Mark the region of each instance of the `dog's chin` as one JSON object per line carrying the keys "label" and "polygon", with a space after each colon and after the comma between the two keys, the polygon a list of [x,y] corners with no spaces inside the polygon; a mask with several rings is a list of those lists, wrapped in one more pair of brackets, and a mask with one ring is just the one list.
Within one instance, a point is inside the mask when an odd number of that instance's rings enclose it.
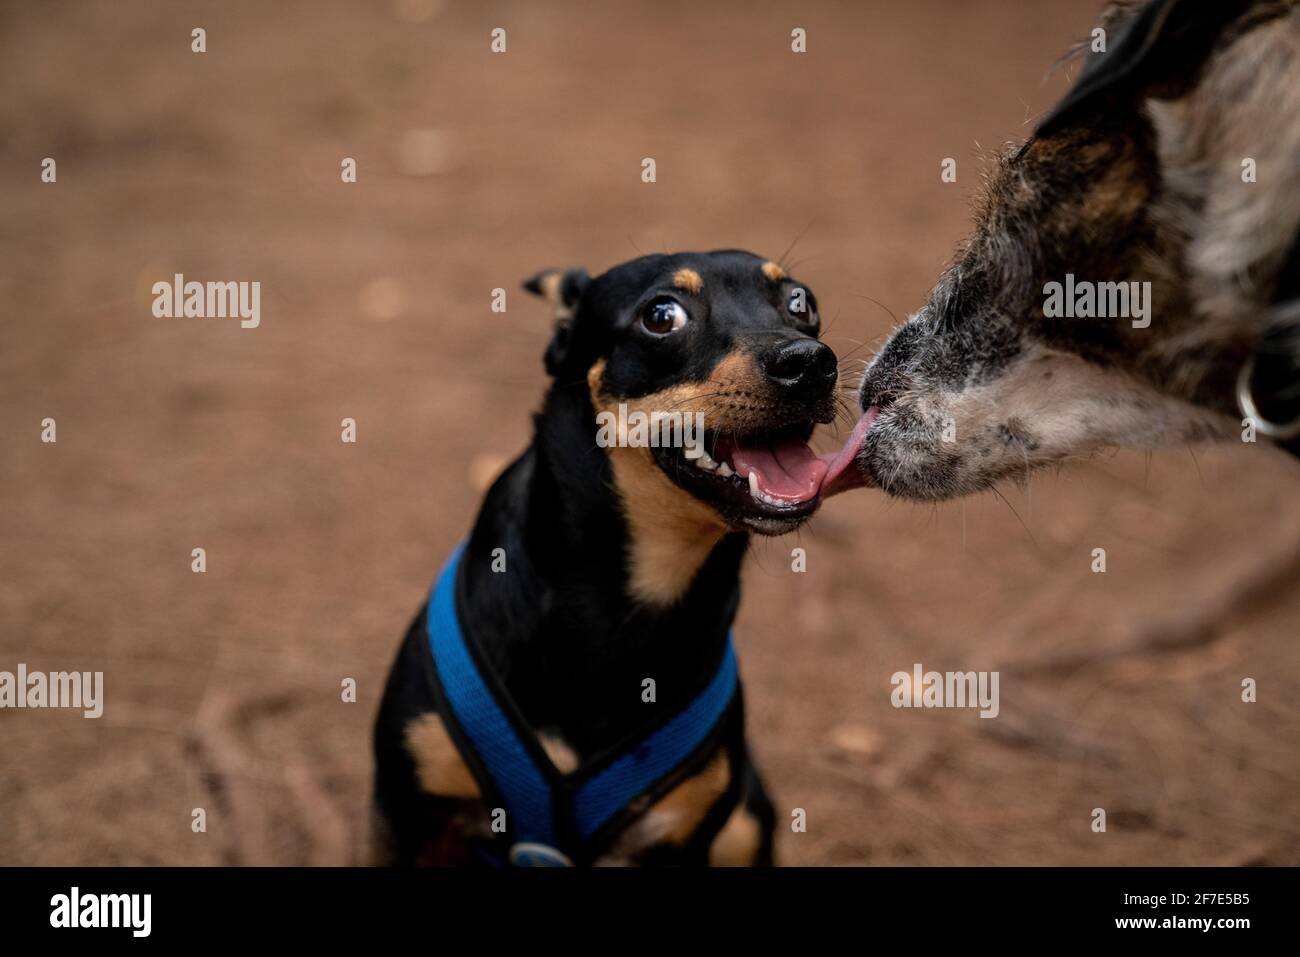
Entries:
{"label": "dog's chin", "polygon": [[891,420],[887,414],[882,413],[876,426],[866,436],[855,458],[856,467],[877,487],[892,497],[920,502],[941,502],[989,490],[1004,479],[1018,479],[1028,474],[1027,461],[1022,455],[1002,456],[979,454],[956,445],[943,443],[929,431],[915,431]]}
{"label": "dog's chin", "polygon": [[674,484],[715,511],[730,528],[770,536],[786,534],[800,527],[821,505],[821,485],[828,465],[806,445],[813,430],[812,422],[738,435],[707,432],[698,448],[660,447],[652,449],[654,462]]}

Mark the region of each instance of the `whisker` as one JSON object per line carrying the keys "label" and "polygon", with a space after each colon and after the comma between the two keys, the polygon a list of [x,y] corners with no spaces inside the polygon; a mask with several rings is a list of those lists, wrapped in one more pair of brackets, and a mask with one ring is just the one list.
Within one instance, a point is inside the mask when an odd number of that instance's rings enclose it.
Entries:
{"label": "whisker", "polygon": [[863,342],[856,346],[844,354],[840,359],[840,361],[846,360],[860,350],[867,347],[867,343]]}
{"label": "whisker", "polygon": [[793,272],[806,263],[817,260],[819,257],[815,255],[810,255],[794,260],[782,268],[786,268],[788,271]]}
{"label": "whisker", "polygon": [[720,391],[694,394],[683,398],[676,402],[669,405],[667,410],[672,410],[683,404],[701,399],[711,398],[729,394],[725,389]]}
{"label": "whisker", "polygon": [[990,489],[1003,503],[1012,513],[1036,547],[1038,543],[1032,532],[1017,511],[996,486],[990,486]]}
{"label": "whisker", "polygon": [[811,228],[815,221],[815,216],[794,238],[778,260],[778,264],[784,269],[786,268],[786,259],[793,251],[796,246],[803,237]]}
{"label": "whisker", "polygon": [[855,298],[864,299],[880,307],[891,317],[896,325],[901,324],[899,319],[888,306],[872,297],[860,294],[853,294]]}

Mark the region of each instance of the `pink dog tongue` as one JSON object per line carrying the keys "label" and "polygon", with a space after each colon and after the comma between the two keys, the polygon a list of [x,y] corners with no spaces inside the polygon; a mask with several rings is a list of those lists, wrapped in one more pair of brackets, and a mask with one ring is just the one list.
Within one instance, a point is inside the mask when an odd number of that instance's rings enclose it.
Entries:
{"label": "pink dog tongue", "polygon": [[878,407],[873,405],[863,414],[855,425],[841,450],[823,458],[828,467],[820,491],[823,497],[827,498],[851,489],[872,485],[872,479],[855,464],[855,460],[867,433],[878,415]]}
{"label": "pink dog tongue", "polygon": [[760,490],[773,497],[790,502],[807,501],[815,496],[827,469],[827,463],[819,458],[805,442],[789,440],[770,447],[736,447],[730,456],[733,467],[740,476],[747,478],[750,472],[757,473]]}

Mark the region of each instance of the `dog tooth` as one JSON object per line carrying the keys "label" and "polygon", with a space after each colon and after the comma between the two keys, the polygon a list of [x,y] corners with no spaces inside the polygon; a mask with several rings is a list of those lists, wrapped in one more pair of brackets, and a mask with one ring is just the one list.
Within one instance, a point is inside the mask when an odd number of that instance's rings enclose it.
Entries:
{"label": "dog tooth", "polygon": [[719,464],[718,469],[717,470],[720,477],[731,477],[734,473],[730,465],[726,461]]}
{"label": "dog tooth", "polygon": [[758,478],[756,472],[751,471],[748,476],[748,480],[751,496],[761,500],[762,494],[759,489]]}
{"label": "dog tooth", "polygon": [[714,460],[705,452],[701,449],[700,456],[696,462],[696,466],[707,471],[712,471],[718,468],[718,463]]}

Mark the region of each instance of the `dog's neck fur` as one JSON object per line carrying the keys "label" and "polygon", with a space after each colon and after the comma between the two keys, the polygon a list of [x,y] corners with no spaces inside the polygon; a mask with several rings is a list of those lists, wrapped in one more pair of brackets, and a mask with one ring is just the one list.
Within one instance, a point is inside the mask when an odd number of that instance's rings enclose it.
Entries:
{"label": "dog's neck fur", "polygon": [[[461,621],[534,730],[556,733],[584,759],[649,726],[696,695],[713,675],[739,602],[739,570],[748,542],[747,534],[727,533],[714,545],[678,601],[663,606],[636,600],[629,571],[635,531],[621,506],[608,454],[593,442],[594,412],[584,383],[553,386],[537,418],[534,442],[490,488],[470,537],[462,567],[459,595]],[[505,551],[506,571],[492,571],[492,552],[499,548]],[[643,681],[654,679],[656,703],[643,701]]]}

